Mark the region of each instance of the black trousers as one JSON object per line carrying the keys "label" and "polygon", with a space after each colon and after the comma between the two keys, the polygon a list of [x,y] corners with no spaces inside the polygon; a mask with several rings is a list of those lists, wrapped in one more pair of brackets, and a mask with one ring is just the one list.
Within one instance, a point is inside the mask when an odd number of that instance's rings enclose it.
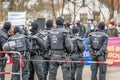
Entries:
{"label": "black trousers", "polygon": [[[70,80],[70,73],[68,64],[63,62],[50,62],[50,69],[49,76],[49,80],[56,80],[57,71],[59,67],[60,65],[62,69],[63,79],[64,80]],[[51,60],[66,60],[67,58],[65,55],[63,56],[64,55],[54,54],[51,56]]]}
{"label": "black trousers", "polygon": [[39,55],[33,55],[32,57],[31,55],[31,60],[38,60],[38,61],[30,61],[29,65],[29,69],[30,75],[29,76],[29,80],[34,80],[34,73],[36,72],[38,80],[43,80],[44,78],[44,73],[43,66],[43,62],[39,61],[40,60],[43,60],[43,57]]}
{"label": "black trousers", "polygon": [[[22,56],[23,58],[23,62],[22,65],[23,63],[22,70],[22,80],[28,80],[29,76],[29,72],[28,61],[24,61],[24,60],[28,59],[24,56]],[[19,57],[13,57],[13,63],[12,68],[12,72],[17,73],[21,72],[20,71],[20,65],[19,61],[20,63]],[[14,74],[13,73],[11,80],[20,80],[20,75],[16,74],[18,75]]]}
{"label": "black trousers", "polygon": [[[91,80],[97,80],[97,75],[98,69],[99,67],[99,80],[106,80],[106,74],[107,68],[107,64],[97,64],[93,63],[92,65],[91,63],[91,69],[92,75],[91,76]],[[103,57],[105,56],[99,56],[91,60],[96,61],[103,61],[107,60]]]}

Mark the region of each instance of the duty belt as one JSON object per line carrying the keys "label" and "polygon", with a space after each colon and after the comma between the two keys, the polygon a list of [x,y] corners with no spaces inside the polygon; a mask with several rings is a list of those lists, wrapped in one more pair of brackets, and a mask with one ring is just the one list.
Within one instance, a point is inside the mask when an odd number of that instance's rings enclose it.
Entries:
{"label": "duty belt", "polygon": [[42,57],[43,53],[39,50],[33,51],[33,54],[36,55],[41,55]]}
{"label": "duty belt", "polygon": [[64,50],[50,50],[49,52],[52,54],[56,54],[61,55],[65,53]]}

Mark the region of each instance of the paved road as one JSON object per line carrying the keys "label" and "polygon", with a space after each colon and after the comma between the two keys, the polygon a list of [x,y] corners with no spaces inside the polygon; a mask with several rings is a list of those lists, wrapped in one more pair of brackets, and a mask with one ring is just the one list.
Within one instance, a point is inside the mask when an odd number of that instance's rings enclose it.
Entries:
{"label": "paved road", "polygon": [[[120,67],[108,67],[107,71],[106,80],[120,80]],[[89,66],[85,66],[83,72],[83,80],[90,80],[91,73],[90,68]],[[57,80],[64,80],[62,78],[61,69],[62,68],[59,68],[57,78]],[[7,71],[11,71],[11,65],[7,65],[6,69]],[[10,80],[11,75],[10,77],[10,75],[6,75],[5,80]],[[37,80],[36,78],[35,80]]]}

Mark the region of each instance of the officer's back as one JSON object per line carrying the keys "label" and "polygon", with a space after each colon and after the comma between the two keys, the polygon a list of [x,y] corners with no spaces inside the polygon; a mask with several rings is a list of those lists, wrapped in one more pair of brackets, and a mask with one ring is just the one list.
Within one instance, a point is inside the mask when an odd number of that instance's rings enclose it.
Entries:
{"label": "officer's back", "polygon": [[[64,20],[63,19],[59,17],[58,19],[57,17],[56,24],[57,24],[56,29],[51,30],[49,36],[48,34],[48,38],[46,42],[46,48],[48,48],[52,50],[57,50],[58,51],[66,49],[66,51],[71,52],[70,49],[71,51],[71,44],[73,43],[71,43],[69,37],[70,39],[69,34],[69,32],[65,29],[63,28],[63,24]],[[70,44],[68,44],[69,42]]]}
{"label": "officer's back", "polygon": [[[101,22],[98,26],[98,30],[95,32],[90,33],[89,36],[89,43],[88,41],[89,48],[89,52],[92,59],[92,61],[106,61],[107,55],[107,47],[108,39],[108,35],[104,32],[105,26],[104,22]],[[107,66],[106,64],[91,64],[91,74],[92,72],[91,76],[91,80],[97,80],[97,73],[99,69],[99,80],[106,80],[106,76]]]}
{"label": "officer's back", "polygon": [[[27,48],[27,42],[26,41],[27,41],[27,36],[24,35],[24,34],[22,34],[20,28],[17,26],[14,28],[14,35],[10,37],[9,38],[4,46],[3,46],[4,50],[13,50],[13,51],[20,51],[20,52],[23,52],[26,51],[28,48]],[[29,43],[28,44],[29,44]],[[9,46],[8,45],[9,45]],[[7,46],[8,46],[8,47]]]}
{"label": "officer's back", "polygon": [[[46,43],[46,49],[48,49],[51,54],[51,58],[49,59],[54,60],[63,60],[67,59],[67,58],[66,54],[71,53],[72,49],[72,42],[70,40],[69,32],[65,29],[63,29],[63,24],[64,20],[60,17],[58,17],[56,21],[57,27],[56,25],[56,29],[51,30],[47,38]],[[63,80],[69,80],[69,71],[67,71],[67,67],[65,67],[66,65],[65,63],[57,62],[52,62],[54,63],[50,63],[50,71],[49,80],[56,80],[57,68],[58,70],[59,65],[61,65],[63,74]]]}
{"label": "officer's back", "polygon": [[52,19],[48,19],[46,23],[46,29],[42,31],[41,31],[35,35],[43,39],[43,41],[46,41],[46,39],[53,26],[53,20]]}

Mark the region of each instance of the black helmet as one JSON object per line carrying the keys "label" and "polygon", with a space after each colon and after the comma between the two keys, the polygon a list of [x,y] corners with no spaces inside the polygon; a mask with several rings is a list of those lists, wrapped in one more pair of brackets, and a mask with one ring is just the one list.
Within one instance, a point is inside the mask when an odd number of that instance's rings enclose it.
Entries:
{"label": "black helmet", "polygon": [[100,22],[98,26],[98,27],[100,30],[104,30],[105,28],[105,23],[104,22]]}
{"label": "black helmet", "polygon": [[77,27],[73,26],[72,31],[73,34],[75,34],[79,32],[79,29]]}
{"label": "black helmet", "polygon": [[14,34],[18,33],[23,34],[22,29],[21,30],[20,26],[15,26],[14,29]]}
{"label": "black helmet", "polygon": [[11,23],[9,22],[4,22],[3,28],[7,31],[11,28]]}
{"label": "black helmet", "polygon": [[20,27],[16,26],[14,28],[14,34],[19,33],[19,28]]}
{"label": "black helmet", "polygon": [[37,21],[35,21],[31,23],[31,27],[32,27],[30,31],[34,31],[32,30],[37,31],[39,27],[39,26]]}
{"label": "black helmet", "polygon": [[62,17],[58,17],[56,20],[56,25],[62,25],[63,27],[64,23],[64,19]]}
{"label": "black helmet", "polygon": [[48,19],[46,23],[46,27],[48,28],[49,26],[49,28],[53,27],[53,20],[52,19]]}

